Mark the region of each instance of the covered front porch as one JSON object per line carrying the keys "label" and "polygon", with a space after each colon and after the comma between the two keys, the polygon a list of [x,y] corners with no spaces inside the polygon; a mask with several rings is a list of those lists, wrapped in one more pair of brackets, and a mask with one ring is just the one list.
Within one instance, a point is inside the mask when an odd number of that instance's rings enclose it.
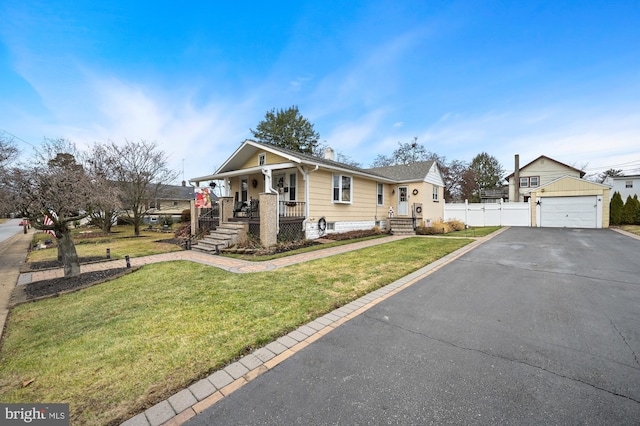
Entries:
{"label": "covered front porch", "polygon": [[[278,194],[268,193],[260,193],[257,198],[252,198],[246,202],[235,201],[233,197],[220,197],[215,208],[205,212],[200,209],[192,208],[192,236],[200,234],[199,229],[205,230],[205,238],[209,238],[206,234],[214,234],[218,228],[225,228],[228,224],[233,228],[236,235],[231,239],[235,242],[248,238],[257,238],[263,246],[268,247],[275,245],[278,241],[296,241],[306,238],[304,233],[306,203],[278,200]],[[228,244],[223,244],[224,248]]]}
{"label": "covered front porch", "polygon": [[[278,207],[277,214],[278,219],[276,241],[296,241],[304,238],[305,202],[281,201],[277,203]],[[234,204],[234,209],[233,216],[227,219],[227,223],[246,224],[247,232],[253,237],[257,238],[262,241],[261,228],[261,217],[258,199],[252,199],[248,203]]]}
{"label": "covered front porch", "polygon": [[236,225],[245,225],[246,232],[259,239],[264,246],[268,247],[284,240],[297,240],[305,238],[304,225],[309,215],[308,210],[309,206],[307,198],[308,192],[306,170],[288,162],[271,165],[264,165],[223,172],[191,180],[198,185],[203,181],[216,182],[223,194],[218,201],[219,225],[230,223]]}

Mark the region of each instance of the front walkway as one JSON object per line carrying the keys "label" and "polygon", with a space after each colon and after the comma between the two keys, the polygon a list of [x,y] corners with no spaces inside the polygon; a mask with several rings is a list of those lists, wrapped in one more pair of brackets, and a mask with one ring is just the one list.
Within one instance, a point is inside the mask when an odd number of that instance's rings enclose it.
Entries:
{"label": "front walkway", "polygon": [[[181,251],[134,258],[130,258],[130,266],[137,267],[154,263],[178,260],[186,260],[219,268],[230,272],[239,273],[261,272],[277,269],[299,263],[331,256],[406,238],[406,236],[391,236],[333,247],[267,261],[256,262],[219,256],[210,255],[193,251]],[[23,273],[18,278],[18,286],[39,281],[63,277],[64,273],[63,268],[53,269]],[[125,259],[81,265],[81,273],[118,268],[126,268],[126,263]]]}

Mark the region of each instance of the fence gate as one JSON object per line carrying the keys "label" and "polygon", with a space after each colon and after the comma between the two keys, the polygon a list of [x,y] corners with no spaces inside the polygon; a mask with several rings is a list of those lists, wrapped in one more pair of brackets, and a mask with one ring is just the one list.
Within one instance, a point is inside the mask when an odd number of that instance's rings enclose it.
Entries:
{"label": "fence gate", "polygon": [[465,203],[453,203],[445,204],[444,209],[444,218],[445,222],[451,220],[459,220],[469,226],[531,226],[531,211],[529,202],[521,202],[505,203],[501,201],[498,203],[468,203],[466,200]]}

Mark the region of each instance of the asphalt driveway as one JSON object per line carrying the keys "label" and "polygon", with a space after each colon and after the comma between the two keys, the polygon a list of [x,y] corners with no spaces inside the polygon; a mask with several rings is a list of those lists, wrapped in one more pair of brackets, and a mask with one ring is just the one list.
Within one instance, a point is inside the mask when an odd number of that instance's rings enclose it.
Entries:
{"label": "asphalt driveway", "polygon": [[606,230],[512,228],[344,324],[187,422],[191,425],[232,424],[312,425],[341,424],[637,424],[640,420],[640,241]]}

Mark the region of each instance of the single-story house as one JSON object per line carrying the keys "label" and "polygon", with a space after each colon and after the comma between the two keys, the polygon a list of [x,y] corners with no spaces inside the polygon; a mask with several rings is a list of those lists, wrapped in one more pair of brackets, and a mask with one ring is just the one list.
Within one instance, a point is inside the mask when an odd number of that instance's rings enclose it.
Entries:
{"label": "single-story house", "polygon": [[415,163],[409,166],[401,166],[365,169],[335,161],[333,149],[327,148],[324,159],[268,144],[245,140],[214,174],[189,179],[190,183],[198,186],[213,181],[223,181],[224,196],[220,197],[221,205],[221,222],[240,222],[248,224],[250,233],[263,234],[262,222],[271,220],[266,217],[274,216],[277,232],[287,227],[293,227],[307,239],[315,239],[326,233],[370,229],[376,226],[393,229],[391,218],[411,221],[415,226],[443,218],[443,198],[444,182],[437,163],[432,161]]}
{"label": "single-story house", "polygon": [[612,187],[611,194],[618,192],[621,196],[624,203],[626,200],[629,196],[632,198],[637,195],[640,198],[640,175],[628,175],[624,176],[607,177],[603,183]]}
{"label": "single-story house", "polygon": [[150,223],[156,223],[160,216],[171,216],[174,222],[179,222],[183,211],[190,208],[191,202],[195,197],[194,187],[186,185],[185,181],[180,185],[163,185],[158,188],[154,186],[150,185],[149,193],[154,195],[146,201],[147,213],[145,217],[145,222]]}

